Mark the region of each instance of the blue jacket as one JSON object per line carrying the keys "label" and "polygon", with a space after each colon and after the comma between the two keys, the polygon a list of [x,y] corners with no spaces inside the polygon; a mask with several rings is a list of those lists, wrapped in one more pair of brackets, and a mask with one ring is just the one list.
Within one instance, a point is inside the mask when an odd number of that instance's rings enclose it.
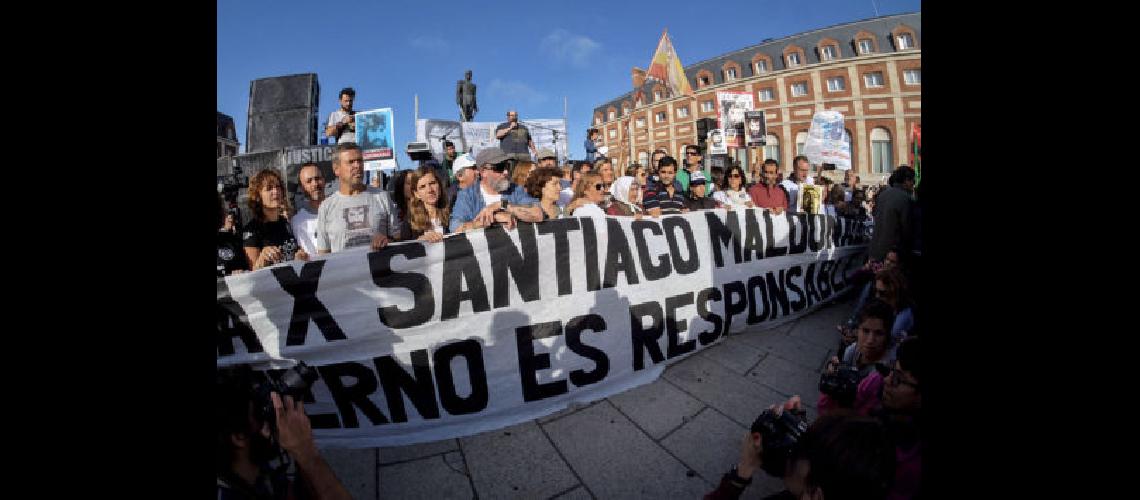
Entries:
{"label": "blue jacket", "polygon": [[585,159],[591,163],[595,160],[595,156],[597,149],[594,142],[587,138],[584,143],[584,147],[586,154]]}
{"label": "blue jacket", "polygon": [[[452,211],[449,228],[453,231],[457,230],[461,225],[474,219],[477,214],[487,206],[482,193],[481,183],[477,183],[459,191]],[[513,205],[529,205],[538,204],[538,200],[530,196],[521,186],[511,183],[506,191],[501,193],[502,199]]]}

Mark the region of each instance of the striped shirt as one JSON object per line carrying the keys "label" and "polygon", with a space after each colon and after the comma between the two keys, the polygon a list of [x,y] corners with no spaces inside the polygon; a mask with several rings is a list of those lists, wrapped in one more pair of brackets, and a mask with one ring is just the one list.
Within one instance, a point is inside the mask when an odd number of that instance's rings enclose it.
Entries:
{"label": "striped shirt", "polygon": [[643,202],[643,206],[646,211],[656,208],[660,208],[663,215],[670,214],[679,214],[686,205],[685,203],[684,192],[680,183],[676,179],[673,181],[674,193],[671,197],[668,192],[659,182],[653,184],[646,190]]}

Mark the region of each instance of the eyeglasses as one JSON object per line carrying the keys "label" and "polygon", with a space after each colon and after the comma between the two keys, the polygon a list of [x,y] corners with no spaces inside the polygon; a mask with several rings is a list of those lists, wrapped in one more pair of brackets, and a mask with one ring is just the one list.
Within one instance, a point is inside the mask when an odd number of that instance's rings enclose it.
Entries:
{"label": "eyeglasses", "polygon": [[917,384],[903,380],[901,370],[892,367],[886,380],[887,384],[893,387],[901,384],[908,385],[917,390],[920,386]]}

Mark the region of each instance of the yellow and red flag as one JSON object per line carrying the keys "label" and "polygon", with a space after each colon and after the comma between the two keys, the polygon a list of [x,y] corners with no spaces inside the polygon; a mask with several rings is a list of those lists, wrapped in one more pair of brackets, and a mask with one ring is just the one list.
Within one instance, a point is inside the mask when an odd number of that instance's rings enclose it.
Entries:
{"label": "yellow and red flag", "polygon": [[672,96],[692,95],[693,91],[685,74],[681,63],[665,30],[662,35],[646,75],[647,79],[666,84]]}

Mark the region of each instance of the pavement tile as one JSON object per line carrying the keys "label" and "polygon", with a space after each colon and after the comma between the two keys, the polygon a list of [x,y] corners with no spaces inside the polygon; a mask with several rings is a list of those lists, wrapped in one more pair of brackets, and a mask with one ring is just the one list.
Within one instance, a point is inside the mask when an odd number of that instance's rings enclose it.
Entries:
{"label": "pavement tile", "polygon": [[[767,353],[798,364],[809,370],[816,370],[834,346],[829,347],[807,341],[794,337],[766,334],[743,335],[736,341],[762,353]],[[837,334],[833,340],[838,340]]]}
{"label": "pavement tile", "polygon": [[363,448],[361,449],[321,449],[320,453],[349,492],[354,499],[377,499],[376,468],[376,448]]}
{"label": "pavement tile", "polygon": [[652,439],[657,440],[688,421],[705,407],[704,403],[697,400],[663,380],[659,380],[610,397],[610,402],[648,434]]}
{"label": "pavement tile", "polygon": [[549,498],[578,484],[578,480],[534,421],[529,421],[521,424],[460,439],[460,445],[467,460],[470,475],[480,498]]}
{"label": "pavement tile", "polygon": [[716,345],[701,351],[698,355],[704,356],[721,364],[740,375],[744,375],[751,368],[764,356],[765,352],[747,344],[734,337],[730,337],[722,340]]}
{"label": "pavement tile", "polygon": [[597,404],[602,402],[602,399],[587,403],[571,403],[568,407],[546,416],[538,418],[536,421],[540,424],[545,424],[576,412],[580,410]]}
{"label": "pavement tile", "polygon": [[686,424],[659,443],[715,487],[719,482],[721,476],[735,464],[738,458],[741,438],[748,429],[732,421],[718,412],[710,408],[702,412]]}
{"label": "pavement tile", "polygon": [[475,498],[465,469],[462,455],[458,451],[398,464],[379,466],[380,489],[384,498],[416,499],[465,498]]}
{"label": "pavement tile", "polygon": [[814,406],[818,397],[818,373],[813,370],[775,356],[769,356],[762,361],[750,372],[750,376],[759,383],[772,388],[788,397],[795,395],[801,396],[804,404]]}
{"label": "pavement tile", "polygon": [[690,477],[686,474],[688,468],[671,456],[607,402],[588,408],[544,426],[552,440],[592,493],[599,498],[698,498],[711,490],[711,486],[696,476]]}
{"label": "pavement tile", "polygon": [[379,456],[380,464],[382,465],[418,459],[449,452],[458,451],[459,449],[456,439],[443,440],[412,445],[391,447],[383,447],[379,448]]}
{"label": "pavement tile", "polygon": [[562,495],[553,498],[552,500],[593,500],[594,497],[592,497],[585,487],[578,487]]}
{"label": "pavement tile", "polygon": [[738,375],[719,364],[704,357],[694,356],[668,368],[662,376],[702,402],[716,408],[740,425],[750,425],[763,409],[786,399],[779,392],[753,381],[756,377],[746,377]]}

